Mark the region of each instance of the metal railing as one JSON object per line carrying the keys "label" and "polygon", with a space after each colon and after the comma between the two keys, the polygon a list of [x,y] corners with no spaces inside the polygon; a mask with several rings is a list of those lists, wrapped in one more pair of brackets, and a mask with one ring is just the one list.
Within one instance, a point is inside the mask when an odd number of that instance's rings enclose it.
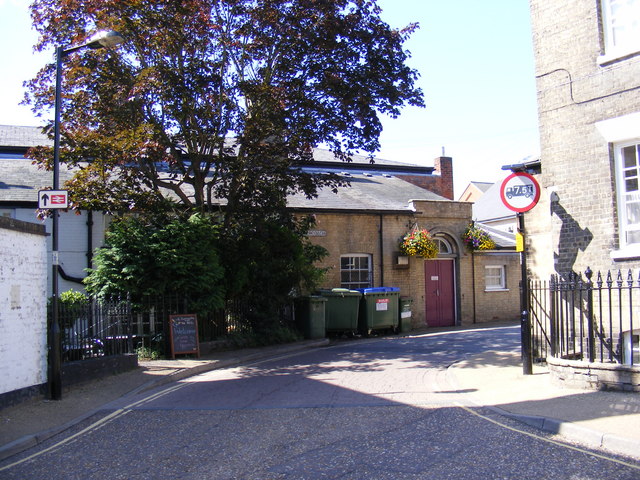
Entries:
{"label": "metal railing", "polygon": [[58,317],[60,324],[62,347],[62,361],[65,362],[125,353],[129,353],[134,350],[131,344],[132,339],[130,333],[130,306],[128,302],[117,299],[106,301],[91,301],[69,305],[59,302],[58,306],[59,310]]}
{"label": "metal railing", "polygon": [[[90,299],[86,302],[69,305],[59,302],[59,318],[62,341],[62,361],[66,362],[114,355],[135,353],[139,347],[146,347],[166,352],[166,347],[169,316],[174,314],[197,313],[198,323],[198,337],[201,342],[216,340],[235,333],[247,333],[251,331],[251,319],[252,309],[245,303],[238,301],[229,301],[224,308],[210,311],[193,311],[188,300],[179,295],[148,298],[141,302],[133,303],[126,298]],[[282,322],[292,322],[292,310],[286,306],[282,310]]]}
{"label": "metal railing", "polygon": [[592,270],[587,269],[583,275],[573,274],[566,279],[553,274],[549,281],[529,280],[530,310],[532,325],[533,353],[536,359],[542,360],[548,356],[594,362],[640,365],[640,353],[638,343],[640,331],[640,276],[636,280],[630,270],[626,274],[621,271],[604,273],[598,272],[594,282]]}

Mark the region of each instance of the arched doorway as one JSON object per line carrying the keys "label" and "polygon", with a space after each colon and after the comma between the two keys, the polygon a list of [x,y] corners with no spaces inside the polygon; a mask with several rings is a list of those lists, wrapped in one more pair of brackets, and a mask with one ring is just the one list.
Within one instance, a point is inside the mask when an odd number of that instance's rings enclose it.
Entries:
{"label": "arched doorway", "polygon": [[425,261],[425,312],[426,322],[429,327],[448,326],[454,326],[456,322],[456,294],[455,261],[456,255],[451,241],[444,235],[435,235],[434,240],[438,243],[439,253],[437,258]]}

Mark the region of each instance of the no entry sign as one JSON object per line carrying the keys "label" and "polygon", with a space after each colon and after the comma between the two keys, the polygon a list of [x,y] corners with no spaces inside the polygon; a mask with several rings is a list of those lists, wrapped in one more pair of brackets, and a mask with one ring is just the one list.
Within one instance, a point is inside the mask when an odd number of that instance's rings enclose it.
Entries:
{"label": "no entry sign", "polygon": [[540,186],[534,177],[528,173],[520,172],[516,172],[507,177],[502,183],[500,191],[501,199],[505,206],[513,211],[521,213],[531,210],[538,202],[540,195]]}

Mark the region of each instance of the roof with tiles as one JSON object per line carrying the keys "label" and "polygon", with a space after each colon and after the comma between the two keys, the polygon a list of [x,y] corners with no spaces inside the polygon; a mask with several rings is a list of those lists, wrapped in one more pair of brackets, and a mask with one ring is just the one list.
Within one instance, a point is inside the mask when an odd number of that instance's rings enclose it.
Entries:
{"label": "roof with tiles", "polygon": [[[434,167],[425,167],[378,159],[372,163],[370,157],[358,155],[354,156],[352,162],[345,163],[335,159],[331,151],[316,149],[313,154],[316,162],[303,166],[318,173],[327,172],[339,173],[350,182],[350,187],[341,188],[337,195],[329,189],[321,189],[317,198],[307,199],[303,194],[291,195],[287,201],[291,208],[300,210],[379,211],[410,212],[409,200],[421,200],[450,201],[441,196],[396,177],[394,173],[408,173],[422,175],[431,175]],[[51,186],[52,173],[38,168],[18,150],[34,146],[52,144],[39,127],[24,127],[0,126],[0,203],[37,203],[37,191]],[[62,164],[60,176],[61,184],[72,177],[72,173]]]}
{"label": "roof with tiles", "polygon": [[0,148],[20,148],[25,149],[32,147],[46,145],[52,145],[52,141],[43,133],[42,127],[22,126],[0,125]]}
{"label": "roof with tiles", "polygon": [[514,212],[504,205],[500,196],[501,182],[495,182],[473,205],[473,217],[475,221],[484,222],[500,219],[515,217],[515,212]]}
{"label": "roof with tiles", "polygon": [[480,228],[486,231],[496,244],[497,249],[515,249],[516,244],[515,235],[514,233],[507,232],[487,225],[480,222],[476,222],[475,225]]}

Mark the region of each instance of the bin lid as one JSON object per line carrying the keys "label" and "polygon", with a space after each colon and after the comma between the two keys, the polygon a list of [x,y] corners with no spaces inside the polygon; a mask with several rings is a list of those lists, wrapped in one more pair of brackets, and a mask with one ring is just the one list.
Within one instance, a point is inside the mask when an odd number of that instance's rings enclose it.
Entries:
{"label": "bin lid", "polygon": [[320,295],[309,295],[308,298],[311,301],[317,302],[318,301],[326,301],[328,300],[324,297]]}
{"label": "bin lid", "polygon": [[332,289],[324,289],[318,290],[318,293],[323,296],[360,296],[363,294],[357,290],[353,290],[342,288],[334,288]]}
{"label": "bin lid", "polygon": [[356,289],[359,291],[365,294],[374,293],[388,293],[399,292],[400,290],[399,288],[395,287],[373,287],[375,288]]}

